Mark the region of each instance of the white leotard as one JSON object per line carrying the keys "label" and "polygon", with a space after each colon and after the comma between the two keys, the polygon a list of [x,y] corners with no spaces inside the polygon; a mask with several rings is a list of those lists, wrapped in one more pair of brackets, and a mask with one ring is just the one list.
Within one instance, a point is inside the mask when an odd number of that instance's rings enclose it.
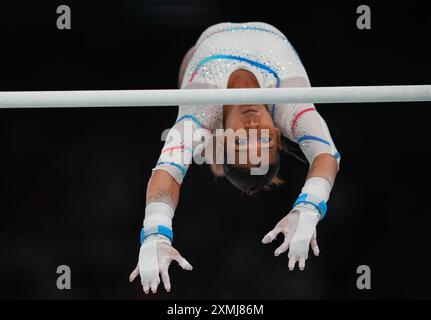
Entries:
{"label": "white leotard", "polygon": [[[310,83],[306,72],[294,48],[283,34],[276,28],[268,24],[260,22],[248,23],[222,23],[214,25],[205,30],[199,38],[195,46],[193,55],[188,65],[182,82],[181,89],[195,89],[204,88],[208,89],[227,88],[228,79],[233,72],[239,69],[246,69],[255,75],[261,88],[292,87],[309,87]],[[192,155],[199,143],[199,138],[211,135],[216,129],[223,128],[223,108],[219,105],[200,106],[196,105],[180,105],[177,120],[172,129],[181,134],[173,136],[170,132],[155,169],[166,170],[181,184],[189,166]],[[326,123],[316,110],[313,104],[282,104],[272,105],[268,107],[275,124],[287,138],[299,144],[310,165],[317,155],[324,153],[330,154],[340,161],[340,156],[333,142]],[[195,140],[185,138],[184,134],[186,127],[195,133]]]}

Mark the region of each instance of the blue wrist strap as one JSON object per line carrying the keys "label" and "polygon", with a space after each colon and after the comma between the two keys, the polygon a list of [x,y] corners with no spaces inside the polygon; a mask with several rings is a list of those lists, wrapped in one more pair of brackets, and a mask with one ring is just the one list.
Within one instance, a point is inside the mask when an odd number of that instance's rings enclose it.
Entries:
{"label": "blue wrist strap", "polygon": [[157,227],[151,228],[150,228],[145,231],[143,227],[141,230],[140,237],[140,243],[142,244],[147,237],[154,234],[160,234],[165,236],[169,238],[172,243],[173,239],[173,234],[172,230],[162,225],[158,225]]}
{"label": "blue wrist strap", "polygon": [[317,197],[310,194],[301,194],[295,202],[293,206],[294,207],[301,203],[313,205],[319,212],[320,214],[320,220],[323,219],[326,214],[327,210],[327,206],[325,202]]}

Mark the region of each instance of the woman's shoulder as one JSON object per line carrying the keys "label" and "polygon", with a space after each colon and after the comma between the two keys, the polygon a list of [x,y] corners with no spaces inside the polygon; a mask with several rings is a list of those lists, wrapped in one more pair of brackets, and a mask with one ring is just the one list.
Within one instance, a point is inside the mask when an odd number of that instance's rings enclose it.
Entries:
{"label": "woman's shoulder", "polygon": [[197,42],[198,43],[204,38],[212,34],[217,33],[224,30],[228,30],[232,29],[233,30],[242,28],[261,29],[265,29],[272,32],[277,33],[281,36],[285,37],[282,31],[270,24],[265,22],[257,21],[252,21],[250,22],[221,22],[210,26],[205,29],[202,33]]}
{"label": "woman's shoulder", "polygon": [[209,35],[220,30],[224,29],[230,25],[230,23],[228,22],[222,22],[210,26],[205,29],[201,34],[198,40],[197,39],[197,43],[201,42],[202,39],[207,37]]}

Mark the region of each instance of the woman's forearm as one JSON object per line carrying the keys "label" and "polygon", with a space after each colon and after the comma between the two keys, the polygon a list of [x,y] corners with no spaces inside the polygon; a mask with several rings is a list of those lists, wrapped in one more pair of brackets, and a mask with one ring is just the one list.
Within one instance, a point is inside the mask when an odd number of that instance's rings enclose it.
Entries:
{"label": "woman's forearm", "polygon": [[339,166],[336,159],[332,155],[328,154],[321,154],[316,157],[311,165],[307,175],[307,179],[314,178],[322,178],[330,183],[331,187],[334,185],[336,176],[337,176]]}
{"label": "woman's forearm", "polygon": [[154,202],[162,202],[167,204],[175,209],[178,205],[180,190],[180,186],[175,180],[168,172],[161,170],[155,170],[152,175],[148,183],[146,201],[147,205]]}

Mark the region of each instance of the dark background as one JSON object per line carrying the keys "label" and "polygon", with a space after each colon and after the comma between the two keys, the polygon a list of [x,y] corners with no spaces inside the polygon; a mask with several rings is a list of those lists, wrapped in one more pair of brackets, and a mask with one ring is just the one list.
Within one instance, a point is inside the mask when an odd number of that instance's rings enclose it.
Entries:
{"label": "dark background", "polygon": [[[284,157],[282,174],[288,183],[277,190],[251,198],[241,194],[222,179],[216,182],[206,166],[192,166],[183,185],[181,199],[174,222],[175,246],[195,266],[192,272],[183,271],[174,263],[170,269],[173,291],[168,295],[161,289],[156,295],[144,296],[139,281],[129,285],[128,276],[137,263],[139,234],[144,213],[146,184],[161,149],[160,133],[174,122],[177,108],[112,108],[53,110],[0,110],[0,298],[51,299],[172,299],[335,299],[431,298],[431,257],[428,235],[431,218],[427,188],[429,129],[428,103],[393,103],[388,104],[349,104],[316,106],[328,124],[342,157],[341,170],[331,197],[327,218],[318,227],[321,256],[309,258],[305,272],[288,272],[286,255],[274,258],[275,244],[265,248],[259,241],[289,210],[303,183],[307,167],[292,158]],[[260,3],[225,1],[72,1],[25,1],[0,3],[0,90],[138,89],[175,88],[180,60],[205,28],[219,22],[265,21],[279,28],[295,46],[309,74],[313,86],[431,84],[430,41],[431,19],[424,1],[393,2],[385,1],[342,2],[266,1]],[[361,31],[356,28],[356,7],[367,3],[372,9],[372,30]],[[364,263],[372,269],[372,291],[359,291],[356,287],[356,268]],[[70,5],[72,12],[72,30],[59,31],[56,27],[56,7],[62,4]],[[72,290],[56,289],[56,267],[62,264],[70,265],[72,272]]]}

